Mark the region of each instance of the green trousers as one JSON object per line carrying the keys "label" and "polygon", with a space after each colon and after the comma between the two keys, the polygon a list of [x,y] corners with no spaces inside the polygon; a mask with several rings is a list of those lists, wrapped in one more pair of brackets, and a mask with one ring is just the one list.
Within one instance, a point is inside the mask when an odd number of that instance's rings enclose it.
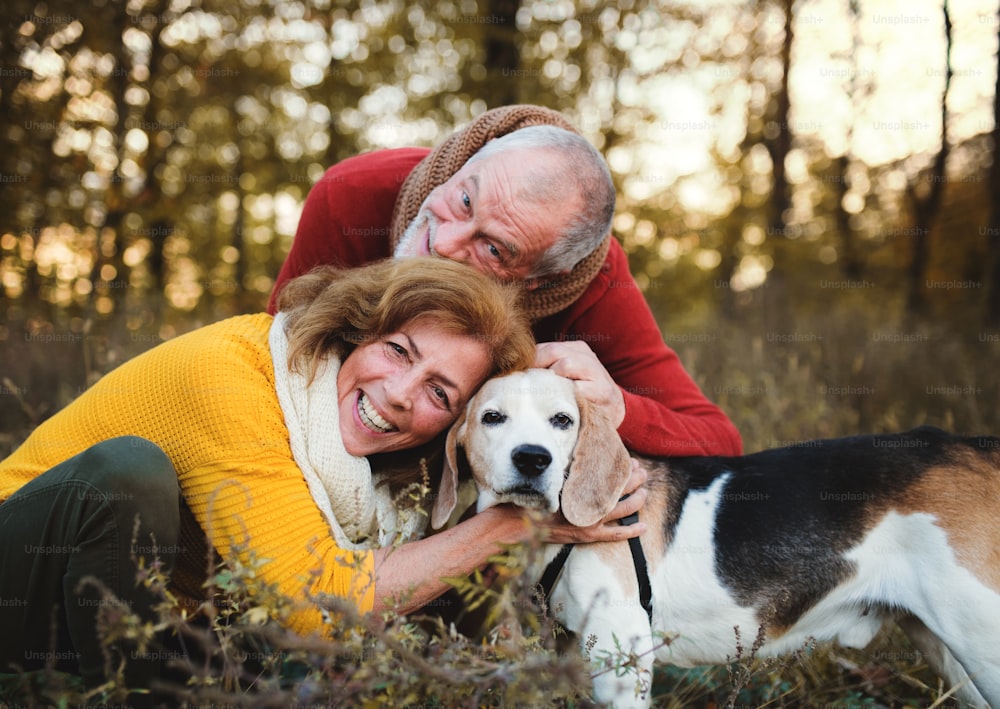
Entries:
{"label": "green trousers", "polygon": [[173,566],[179,535],[179,489],[176,473],[169,459],[158,446],[142,438],[124,437],[105,441],[56,466],[26,484],[0,506],[0,672],[12,672],[12,665],[29,671],[47,666],[79,674],[90,683],[102,682],[122,657],[126,660],[126,680],[130,687],[145,686],[160,673],[160,662],[123,644],[113,644],[106,653],[99,638],[99,615],[120,613],[122,601],[143,619],[153,619],[152,606],[158,599],[137,581],[137,559],[144,558],[147,564],[158,558],[167,573]]}

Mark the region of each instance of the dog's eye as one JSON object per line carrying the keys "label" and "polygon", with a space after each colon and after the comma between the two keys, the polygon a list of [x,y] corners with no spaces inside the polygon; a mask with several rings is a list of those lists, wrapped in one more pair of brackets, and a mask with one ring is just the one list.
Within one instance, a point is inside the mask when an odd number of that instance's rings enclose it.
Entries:
{"label": "dog's eye", "polygon": [[503,423],[507,417],[499,412],[492,410],[488,410],[483,413],[481,417],[481,423],[485,425],[497,425]]}
{"label": "dog's eye", "polygon": [[550,423],[555,427],[564,430],[568,429],[574,422],[571,416],[565,413],[558,413],[550,419]]}

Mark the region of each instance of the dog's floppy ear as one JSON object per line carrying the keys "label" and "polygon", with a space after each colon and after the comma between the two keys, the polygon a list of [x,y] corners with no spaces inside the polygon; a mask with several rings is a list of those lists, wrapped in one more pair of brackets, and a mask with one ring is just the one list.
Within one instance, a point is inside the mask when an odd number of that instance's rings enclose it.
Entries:
{"label": "dog's floppy ear", "polygon": [[631,473],[630,457],[617,432],[600,408],[577,396],[581,419],[578,436],[568,477],[562,489],[561,506],[564,517],[572,524],[578,526],[589,526],[598,522],[614,508]]}
{"label": "dog's floppy ear", "polygon": [[458,447],[463,445],[466,432],[466,420],[468,407],[466,407],[448,431],[445,447],[445,457],[441,479],[431,516],[431,524],[433,529],[439,529],[447,522],[457,503],[457,496],[459,469],[458,460]]}

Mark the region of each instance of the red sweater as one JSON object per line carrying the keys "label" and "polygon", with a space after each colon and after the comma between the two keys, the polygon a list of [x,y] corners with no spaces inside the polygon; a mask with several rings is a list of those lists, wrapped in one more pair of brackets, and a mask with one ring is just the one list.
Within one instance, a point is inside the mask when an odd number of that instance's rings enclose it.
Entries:
{"label": "red sweater", "polygon": [[[590,346],[623,391],[627,413],[618,431],[627,447],[636,453],[655,456],[734,455],[741,453],[741,437],[728,417],[704,396],[680,363],[676,354],[665,344],[650,309],[629,270],[626,255],[618,242],[613,240],[604,267],[579,299],[565,310],[534,323],[536,341],[584,340]],[[309,192],[291,249],[281,269],[270,300],[269,311],[274,312],[276,294],[287,280],[320,264],[334,264],[351,267],[390,256],[390,219],[403,181],[418,162],[430,152],[425,148],[403,148],[377,151],[350,158],[331,167]]]}

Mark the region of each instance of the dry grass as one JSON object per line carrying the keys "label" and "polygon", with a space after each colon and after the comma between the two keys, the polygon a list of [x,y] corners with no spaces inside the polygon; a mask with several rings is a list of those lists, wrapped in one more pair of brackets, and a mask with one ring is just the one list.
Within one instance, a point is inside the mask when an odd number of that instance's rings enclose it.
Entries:
{"label": "dry grass", "polygon": [[[667,324],[668,339],[709,396],[720,404],[741,428],[748,451],[820,437],[898,430],[929,423],[970,435],[1000,432],[997,368],[1000,340],[955,317],[913,321],[860,299],[866,294],[848,294],[838,308],[807,314],[791,309],[749,309],[730,319],[710,317]],[[318,706],[587,706],[587,668],[577,652],[561,649],[557,630],[536,612],[527,589],[518,584],[492,599],[501,610],[479,641],[464,637],[435,619],[362,617],[336,599],[327,599],[332,621],[328,640],[305,639],[284,631],[274,620],[254,624],[238,612],[209,614],[201,623],[183,623],[167,602],[156,631],[174,639],[160,649],[170,653],[170,705],[265,707]],[[887,632],[864,652],[819,645],[779,661],[762,661],[751,650],[728,666],[689,670],[660,668],[653,679],[656,707],[894,707],[947,706],[946,691],[899,632]],[[100,372],[156,342],[139,340],[121,324],[97,324],[73,342],[10,337],[1,352],[6,400],[0,455],[12,449],[41,419],[69,401]],[[123,688],[119,683],[88,691],[72,676],[47,672],[2,677],[0,706],[68,706],[121,700]],[[230,573],[214,580],[236,599],[245,591],[246,579]],[[497,593],[474,584],[463,589],[471,595]],[[283,600],[264,594],[275,615]],[[9,333],[26,324],[8,323]]]}

